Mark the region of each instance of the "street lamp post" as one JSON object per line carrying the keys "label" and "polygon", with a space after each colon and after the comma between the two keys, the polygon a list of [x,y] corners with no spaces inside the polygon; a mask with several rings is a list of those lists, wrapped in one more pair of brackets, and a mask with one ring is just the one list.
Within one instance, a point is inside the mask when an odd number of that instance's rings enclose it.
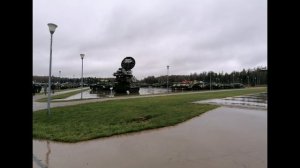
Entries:
{"label": "street lamp post", "polygon": [[210,73],[210,91],[211,89],[211,71]]}
{"label": "street lamp post", "polygon": [[249,76],[247,76],[248,82],[248,88],[250,85],[249,80]]}
{"label": "street lamp post", "polygon": [[169,70],[169,67],[171,66],[167,65],[167,92],[169,92],[168,84],[168,80]]}
{"label": "street lamp post", "polygon": [[61,71],[59,71],[59,91],[61,87]]}
{"label": "street lamp post", "polygon": [[49,78],[48,85],[49,89],[48,94],[48,102],[47,104],[48,114],[49,116],[51,112],[50,111],[50,104],[51,88],[51,74],[52,58],[52,37],[54,33],[56,28],[57,28],[57,25],[53,24],[54,23],[49,23],[48,25],[51,36],[50,51],[50,58],[49,73]]}
{"label": "street lamp post", "polygon": [[[264,77],[265,73],[262,72],[267,72],[267,69],[265,68],[261,68],[259,69],[258,70],[258,77],[259,85],[262,83],[264,83],[264,79],[266,79]],[[261,82],[262,80],[263,82]]]}
{"label": "street lamp post", "polygon": [[81,80],[81,100],[83,96],[82,90],[83,92],[83,59],[85,55],[84,54],[80,54],[80,56],[82,60],[82,67]]}

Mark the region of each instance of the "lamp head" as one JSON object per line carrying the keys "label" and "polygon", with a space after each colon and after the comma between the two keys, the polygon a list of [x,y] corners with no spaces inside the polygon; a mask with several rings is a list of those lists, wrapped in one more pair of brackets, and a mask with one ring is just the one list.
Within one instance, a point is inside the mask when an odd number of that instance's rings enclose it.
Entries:
{"label": "lamp head", "polygon": [[85,55],[86,54],[80,54],[81,59],[83,59]]}
{"label": "lamp head", "polygon": [[56,28],[57,28],[57,25],[52,23],[48,23],[49,30],[52,35],[54,33]]}

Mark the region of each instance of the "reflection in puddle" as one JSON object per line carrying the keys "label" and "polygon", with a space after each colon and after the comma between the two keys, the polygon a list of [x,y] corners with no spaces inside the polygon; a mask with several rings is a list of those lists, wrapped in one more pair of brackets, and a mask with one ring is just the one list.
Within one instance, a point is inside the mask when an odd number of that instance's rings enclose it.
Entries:
{"label": "reflection in puddle", "polygon": [[40,161],[42,160],[39,160],[33,153],[33,160],[35,164],[34,163],[33,168],[35,165],[36,164],[39,168],[49,168]]}
{"label": "reflection in puddle", "polygon": [[267,109],[267,93],[260,93],[258,94],[252,94],[245,96],[227,97],[228,98],[218,99],[213,99],[201,101],[193,102],[196,103],[205,103],[221,105],[232,106],[237,107],[252,108]]}
{"label": "reflection in puddle", "polygon": [[[115,168],[119,167],[126,168],[138,168],[142,167],[147,168],[157,167],[174,168],[188,167],[192,168],[205,167],[220,167],[224,168],[241,167],[248,167],[263,168],[267,167],[267,113],[262,112],[267,108],[267,94],[258,94],[256,95],[240,96],[228,98],[200,101],[204,103],[212,103],[231,106],[254,108],[255,109],[235,108],[221,107],[194,118],[189,121],[170,127],[146,131],[125,135],[121,135],[108,138],[99,139],[71,144],[54,142],[47,141],[33,140],[33,168],[50,168],[50,153],[51,155],[51,167],[91,168],[100,167]],[[44,157],[46,160],[39,160]]]}
{"label": "reflection in puddle", "polygon": [[[88,90],[83,92],[83,98],[85,99],[102,98],[106,98],[110,97],[121,96],[127,95],[129,94],[117,94],[113,91],[94,91]],[[149,87],[147,88],[140,88],[140,89],[139,93],[131,94],[130,95],[144,95],[157,94],[168,93],[166,88],[155,88]],[[74,95],[69,97],[65,99],[59,99],[62,100],[69,100],[80,99],[81,97],[81,93]]]}
{"label": "reflection in puddle", "polygon": [[48,140],[47,143],[47,150],[48,150],[46,154],[46,164],[49,168],[49,156],[51,152],[50,146],[50,142]]}
{"label": "reflection in puddle", "polygon": [[[263,112],[264,110],[221,107],[203,114],[188,121],[177,125],[156,130],[152,130],[135,133],[116,136],[108,138],[98,139],[76,143],[65,143],[51,142],[51,168],[131,168],[153,168],[157,167],[168,168],[181,168],[185,167],[192,168],[240,168],[244,167],[263,168],[267,168],[267,113]],[[33,154],[39,158],[44,158],[46,153],[49,153],[50,146],[44,141],[33,140]],[[42,168],[35,165],[34,163],[34,168]],[[43,163],[47,162],[43,159]]]}
{"label": "reflection in puddle", "polygon": [[36,164],[33,164],[33,167],[37,165],[40,168],[50,168],[49,163],[50,158],[49,158],[51,151],[50,145],[50,141],[46,141],[46,149],[47,147],[46,157],[44,161],[39,159],[41,158],[39,157],[42,157],[38,155],[37,157],[34,153],[33,156],[33,162]]}

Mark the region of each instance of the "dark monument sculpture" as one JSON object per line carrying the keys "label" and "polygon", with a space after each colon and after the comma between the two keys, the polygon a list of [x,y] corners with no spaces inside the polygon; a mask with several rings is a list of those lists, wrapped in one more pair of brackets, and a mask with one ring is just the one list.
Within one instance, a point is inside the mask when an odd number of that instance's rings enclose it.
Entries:
{"label": "dark monument sculpture", "polygon": [[121,65],[122,68],[120,68],[112,75],[116,76],[116,80],[114,84],[114,89],[116,93],[128,93],[126,92],[133,93],[138,93],[140,88],[137,84],[137,80],[136,79],[132,74],[132,73],[131,69],[135,66],[135,62],[134,58],[130,57],[127,57],[122,60]]}
{"label": "dark monument sculpture", "polygon": [[118,94],[129,93],[131,94],[138,93],[140,88],[138,84],[137,80],[132,74],[132,73],[131,69],[135,66],[135,62],[134,58],[128,56],[122,60],[121,65],[122,68],[120,68],[114,73],[113,74],[116,78],[114,83],[112,83],[108,80],[102,80],[98,82],[95,84],[90,85],[91,90],[92,93],[96,93],[110,91],[114,90],[114,92]]}

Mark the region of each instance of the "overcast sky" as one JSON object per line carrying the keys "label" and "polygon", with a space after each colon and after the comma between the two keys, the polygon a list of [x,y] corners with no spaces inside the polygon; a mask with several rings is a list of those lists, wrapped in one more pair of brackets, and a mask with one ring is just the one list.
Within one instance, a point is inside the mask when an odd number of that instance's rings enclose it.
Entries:
{"label": "overcast sky", "polygon": [[227,72],[263,66],[267,66],[267,0],[33,0],[33,75],[49,76],[50,44],[50,35],[47,23],[54,23],[58,26],[53,36],[52,65],[52,75],[59,76],[59,70],[62,77],[81,77],[81,52],[86,55],[83,61],[84,77],[113,77],[113,73],[120,67],[122,59],[131,55],[137,63],[131,72],[139,79],[149,76],[155,76],[166,75],[167,71],[166,65],[170,66],[170,75],[188,75],[195,72],[200,73],[204,71]]}

